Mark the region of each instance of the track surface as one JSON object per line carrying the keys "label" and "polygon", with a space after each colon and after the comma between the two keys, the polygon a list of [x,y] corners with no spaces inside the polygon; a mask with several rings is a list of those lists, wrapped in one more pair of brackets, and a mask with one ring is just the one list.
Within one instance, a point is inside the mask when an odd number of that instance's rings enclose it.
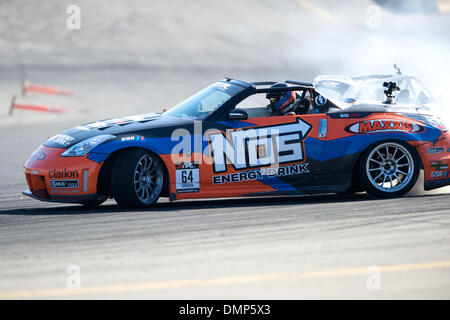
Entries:
{"label": "track surface", "polygon": [[[37,82],[60,85],[74,90],[76,95],[70,98],[46,97],[31,95],[20,99],[67,106],[72,111],[67,115],[35,114],[15,111],[13,117],[0,117],[0,299],[28,298],[217,298],[221,299],[264,298],[270,299],[325,298],[427,298],[450,299],[450,194],[444,189],[432,194],[381,201],[365,194],[300,197],[206,200],[172,202],[162,199],[152,210],[122,211],[110,200],[95,210],[75,205],[48,204],[21,196],[26,186],[21,164],[42,141],[59,131],[84,122],[128,114],[158,111],[179,101],[212,81],[229,75],[248,80],[284,80],[288,78],[307,80],[320,73],[340,73],[382,72],[391,65],[393,58],[409,52],[412,45],[434,52],[434,62],[448,56],[448,20],[439,18],[432,24],[422,17],[400,17],[391,21],[392,13],[383,12],[382,32],[367,31],[363,21],[370,1],[351,1],[347,8],[323,1],[279,1],[277,7],[270,2],[248,2],[237,12],[240,1],[211,5],[200,2],[180,12],[178,2],[155,1],[158,5],[145,7],[145,1],[127,1],[110,7],[107,1],[98,1],[95,7],[81,1],[86,26],[77,35],[55,27],[62,19],[53,16],[60,8],[65,15],[65,8],[55,1],[54,6],[30,8],[27,1],[10,1],[2,4],[8,13],[0,26],[11,32],[1,37],[0,91],[1,113],[6,114],[10,95],[18,91],[20,77],[14,52],[19,52],[28,77]],[[68,266],[80,267],[81,290],[67,290]],[[369,45],[387,52],[387,63],[372,63],[380,54],[373,49],[364,56],[361,50]],[[386,29],[391,30],[386,39],[406,39],[403,46],[379,39]],[[37,28],[29,31],[14,23],[33,21]],[[230,23],[215,25],[213,12],[221,12],[221,19]],[[424,63],[414,71],[434,69]],[[302,33],[306,25],[317,33]],[[408,28],[398,29],[400,24],[410,21]],[[418,58],[411,53],[404,64]],[[434,39],[423,35],[432,30]],[[447,63],[439,69],[444,73]],[[211,8],[201,12],[201,6]],[[292,32],[286,34],[286,24]],[[350,39],[359,39],[355,45]]]}
{"label": "track surface", "polygon": [[[81,207],[35,207],[35,202],[23,201],[15,204],[29,209],[8,209],[1,212],[0,240],[2,247],[1,284],[0,298],[44,298],[48,297],[105,298],[267,298],[448,298],[450,282],[448,249],[450,220],[448,209],[443,208],[443,203],[448,203],[450,196],[446,195],[394,200],[376,200],[364,195],[349,197],[321,196],[302,198],[243,199],[170,203],[162,202],[152,211],[125,212],[110,204],[92,211]],[[434,262],[431,268],[406,269],[395,272],[380,272],[380,290],[369,290],[366,283],[370,277],[368,266],[403,265]],[[68,265],[78,265],[81,269],[81,285],[85,292],[65,291]],[[333,273],[328,276],[299,278],[295,274],[329,270]],[[335,270],[362,267],[363,271],[340,276]],[[273,274],[294,274],[272,279]],[[240,277],[257,277],[253,282]],[[2,203],[13,201],[2,198]],[[224,278],[220,283],[213,281]],[[200,280],[212,283],[202,284]]]}

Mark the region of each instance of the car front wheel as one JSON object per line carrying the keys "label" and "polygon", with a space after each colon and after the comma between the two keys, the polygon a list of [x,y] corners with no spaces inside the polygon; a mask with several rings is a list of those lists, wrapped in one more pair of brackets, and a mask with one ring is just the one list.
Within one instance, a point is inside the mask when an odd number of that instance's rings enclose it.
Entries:
{"label": "car front wheel", "polygon": [[155,204],[159,197],[163,187],[164,171],[160,159],[152,153],[141,149],[131,149],[119,154],[114,163],[111,175],[111,183],[112,193],[114,198],[120,207],[127,208],[132,208],[149,207]]}

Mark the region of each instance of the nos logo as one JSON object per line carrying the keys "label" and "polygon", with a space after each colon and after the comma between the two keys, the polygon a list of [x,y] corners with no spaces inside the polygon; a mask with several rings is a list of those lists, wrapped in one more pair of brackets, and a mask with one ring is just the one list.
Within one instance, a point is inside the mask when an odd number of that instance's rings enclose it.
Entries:
{"label": "nos logo", "polygon": [[266,166],[278,163],[300,162],[305,161],[303,141],[311,129],[311,125],[298,118],[295,123],[291,123],[265,127],[234,130],[227,130],[227,139],[222,132],[211,133],[208,140],[211,150],[213,161],[213,168],[215,173],[227,171],[227,164],[231,164],[236,170],[240,170],[248,168]]}

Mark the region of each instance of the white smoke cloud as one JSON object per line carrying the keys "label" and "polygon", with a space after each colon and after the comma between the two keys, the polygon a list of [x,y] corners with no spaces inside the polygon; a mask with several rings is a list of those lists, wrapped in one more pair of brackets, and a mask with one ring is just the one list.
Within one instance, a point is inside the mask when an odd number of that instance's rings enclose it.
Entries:
{"label": "white smoke cloud", "polygon": [[[418,12],[405,14],[393,13],[378,7],[379,11],[374,7],[374,2],[367,1],[367,11],[360,7],[352,11],[352,19],[346,19],[341,16],[338,23],[324,27],[314,28],[314,37],[317,41],[309,43],[311,47],[311,52],[306,54],[303,47],[300,54],[307,56],[308,60],[318,66],[322,74],[340,74],[348,76],[355,76],[371,74],[392,74],[394,62],[399,65],[403,74],[412,75],[420,79],[437,100],[437,104],[433,105],[432,113],[440,117],[450,129],[450,43],[449,39],[450,21],[449,17],[438,13]],[[408,195],[417,195],[443,193],[450,193],[450,187],[442,188],[429,192],[423,192],[423,171],[415,187]],[[359,15],[355,10],[361,10]]]}

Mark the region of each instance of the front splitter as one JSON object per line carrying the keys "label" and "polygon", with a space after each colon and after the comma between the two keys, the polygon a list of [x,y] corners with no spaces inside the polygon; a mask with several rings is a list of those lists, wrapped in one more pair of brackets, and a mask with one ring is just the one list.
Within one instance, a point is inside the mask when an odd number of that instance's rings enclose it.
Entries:
{"label": "front splitter", "polygon": [[77,196],[78,195],[50,195],[48,198],[40,197],[32,192],[32,191],[28,189],[24,191],[23,190],[23,194],[32,198],[42,201],[57,203],[84,203],[93,201],[97,200],[98,196],[98,194],[97,193]]}

